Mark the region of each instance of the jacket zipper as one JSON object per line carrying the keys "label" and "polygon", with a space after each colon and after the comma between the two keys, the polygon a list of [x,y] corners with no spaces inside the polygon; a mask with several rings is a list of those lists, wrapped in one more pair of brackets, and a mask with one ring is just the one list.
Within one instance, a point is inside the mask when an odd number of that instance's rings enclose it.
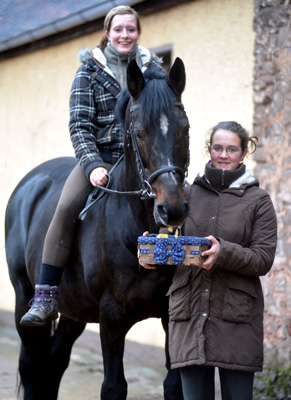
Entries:
{"label": "jacket zipper", "polygon": [[221,183],[222,186],[224,186],[225,182],[225,172],[226,171],[222,170]]}

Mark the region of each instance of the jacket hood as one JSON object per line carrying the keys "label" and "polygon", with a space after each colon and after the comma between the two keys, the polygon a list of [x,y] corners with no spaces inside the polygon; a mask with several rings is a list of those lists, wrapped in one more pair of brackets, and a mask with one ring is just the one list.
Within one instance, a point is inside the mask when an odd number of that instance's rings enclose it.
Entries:
{"label": "jacket hood", "polygon": [[91,54],[90,49],[86,48],[81,48],[78,53],[78,57],[80,62],[85,65],[92,66],[96,65],[96,64],[93,59]]}
{"label": "jacket hood", "polygon": [[252,175],[251,171],[247,169],[243,175],[233,182],[230,186],[230,188],[238,188],[242,186],[243,185],[255,185],[255,184],[259,185],[258,182],[258,180]]}
{"label": "jacket hood", "polygon": [[[114,77],[114,76],[107,64],[107,61],[105,55],[99,47],[94,47],[93,49],[85,48],[79,49],[78,56],[81,63],[88,66],[91,69],[96,69],[96,63],[109,74]],[[154,59],[156,62],[160,63],[161,61],[156,55],[151,53],[149,50],[144,47],[139,45],[138,50],[142,64],[142,72],[145,71],[150,61]]]}

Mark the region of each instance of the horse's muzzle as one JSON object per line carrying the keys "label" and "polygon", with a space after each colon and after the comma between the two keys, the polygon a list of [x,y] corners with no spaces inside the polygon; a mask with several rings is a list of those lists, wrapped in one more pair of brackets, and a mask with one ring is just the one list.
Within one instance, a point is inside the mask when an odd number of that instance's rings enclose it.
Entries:
{"label": "horse's muzzle", "polygon": [[158,226],[181,226],[188,214],[189,209],[188,202],[183,199],[177,204],[171,204],[165,201],[161,203],[155,203],[154,214],[155,220]]}

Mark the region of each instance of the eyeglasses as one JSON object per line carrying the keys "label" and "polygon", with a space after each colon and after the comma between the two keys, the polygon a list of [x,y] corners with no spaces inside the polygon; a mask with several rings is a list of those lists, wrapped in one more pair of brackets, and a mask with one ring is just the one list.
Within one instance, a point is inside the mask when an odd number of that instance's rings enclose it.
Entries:
{"label": "eyeglasses", "polygon": [[228,147],[225,150],[222,146],[218,145],[214,145],[210,147],[211,151],[215,152],[213,153],[221,154],[224,150],[228,153],[226,154],[232,155],[240,151],[241,149],[237,147],[232,146]]}

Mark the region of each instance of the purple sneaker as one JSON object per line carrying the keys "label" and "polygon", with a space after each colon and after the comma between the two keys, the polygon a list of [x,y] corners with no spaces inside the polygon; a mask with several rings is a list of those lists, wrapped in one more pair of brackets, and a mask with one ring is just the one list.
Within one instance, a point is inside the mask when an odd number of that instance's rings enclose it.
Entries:
{"label": "purple sneaker", "polygon": [[44,326],[48,321],[52,321],[58,318],[58,314],[56,310],[57,301],[58,293],[58,286],[43,285],[35,284],[35,294],[33,298],[29,301],[30,310],[21,318],[20,325],[23,326]]}

